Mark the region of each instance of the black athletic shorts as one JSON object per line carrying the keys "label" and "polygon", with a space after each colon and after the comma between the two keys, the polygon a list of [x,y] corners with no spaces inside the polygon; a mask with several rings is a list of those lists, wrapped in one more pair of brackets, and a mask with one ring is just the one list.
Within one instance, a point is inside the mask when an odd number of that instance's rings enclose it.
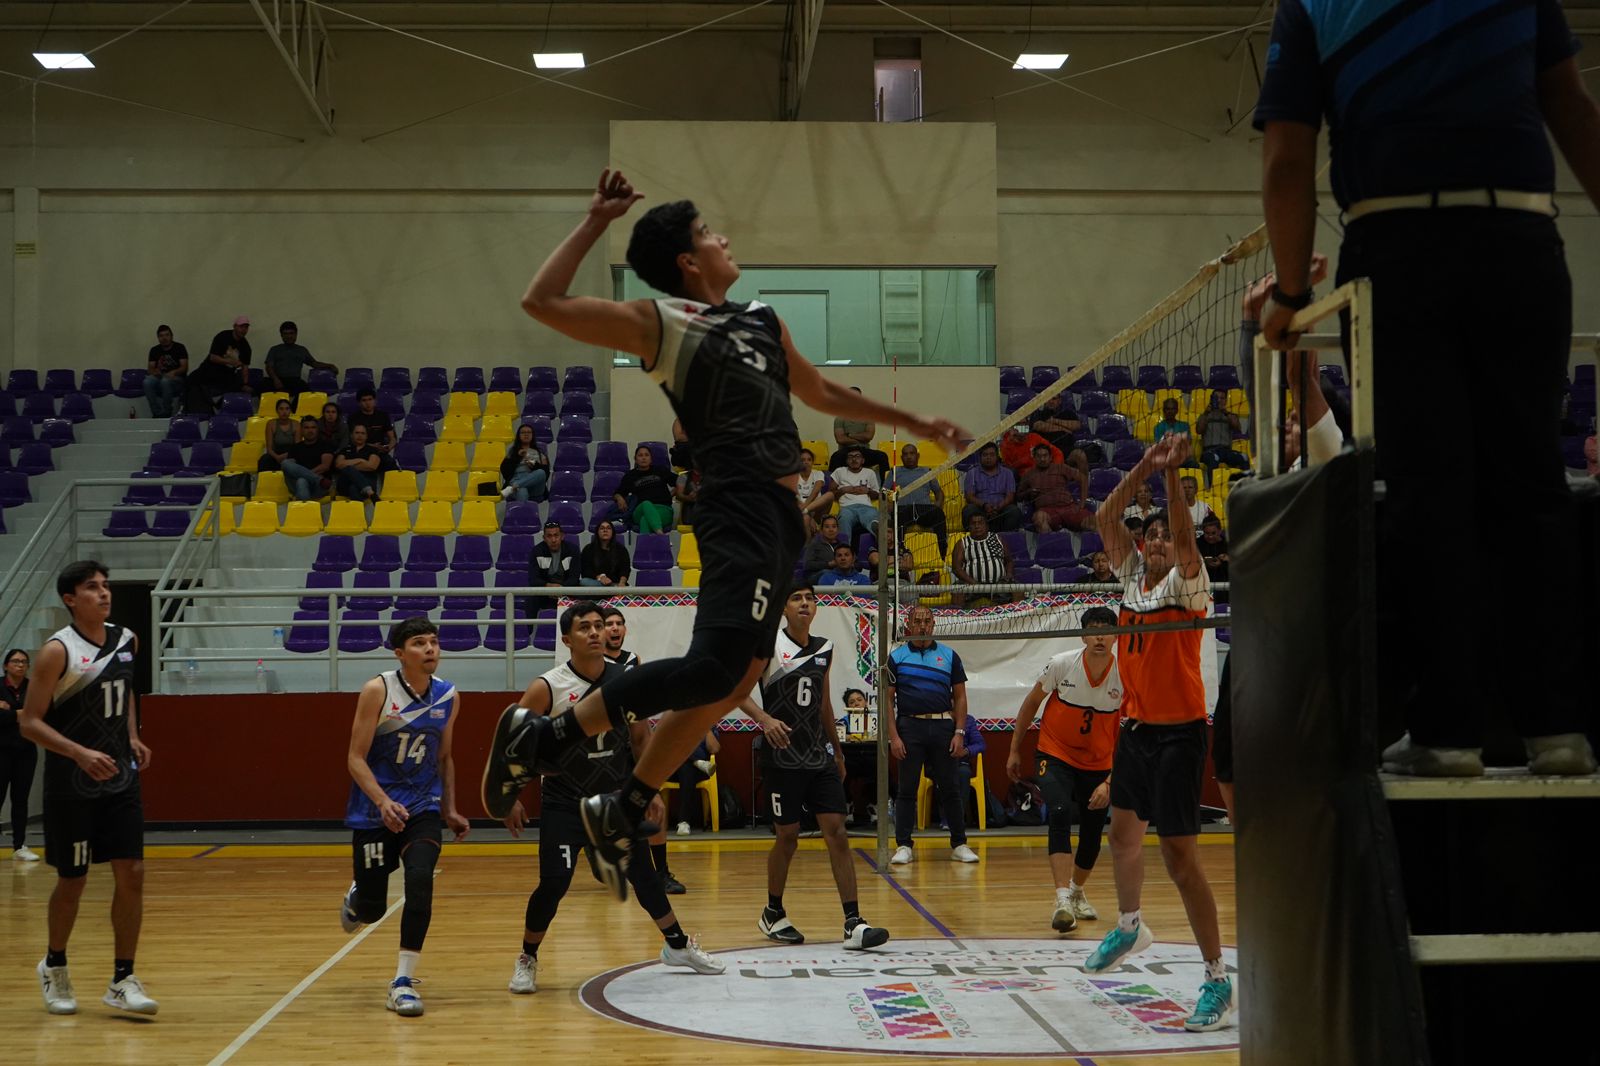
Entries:
{"label": "black athletic shorts", "polygon": [[92,797],[46,791],[43,798],[46,858],[62,877],[73,878],[85,876],[91,863],[143,858],[143,819],[141,790],[136,786],[114,794]]}
{"label": "black athletic shorts", "polygon": [[1234,780],[1233,742],[1231,724],[1231,652],[1224,661],[1219,680],[1218,696],[1213,716],[1212,737],[1212,757],[1215,778],[1218,782],[1231,784]]}
{"label": "black athletic shorts", "polygon": [[795,493],[774,481],[731,484],[701,494],[695,505],[694,524],[702,566],[694,629],[735,629],[755,633],[754,658],[770,658],[795,570],[805,546],[804,528]]}
{"label": "black athletic shorts", "polygon": [[1055,756],[1040,752],[1037,757],[1038,782],[1046,804],[1052,813],[1060,809],[1077,813],[1080,823],[1089,816],[1098,814],[1102,821],[1108,809],[1091,812],[1088,805],[1092,794],[1112,773],[1108,770],[1097,771],[1083,769]]}
{"label": "black athletic shorts", "polygon": [[1111,792],[1111,806],[1133,810],[1141,820],[1154,823],[1159,836],[1190,836],[1199,834],[1201,786],[1206,752],[1208,727],[1204,719],[1176,725],[1156,725],[1130,719],[1123,722],[1116,747]]}
{"label": "black athletic shorts", "polygon": [[[576,807],[559,804],[543,806],[539,820],[538,854],[541,884],[569,884],[580,861],[588,861],[586,851],[591,845]],[[659,875],[649,855],[640,855],[628,863],[627,877],[641,906],[653,917],[660,917],[670,909]]]}
{"label": "black athletic shorts", "polygon": [[822,814],[845,815],[848,811],[848,802],[836,765],[831,762],[824,767],[816,769],[795,769],[775,767],[763,770],[763,782],[769,791],[769,808],[774,824],[788,825],[800,822],[803,808],[814,816]]}
{"label": "black athletic shorts", "polygon": [[410,817],[401,831],[396,833],[383,826],[372,829],[352,829],[352,855],[354,879],[358,882],[376,876],[384,879],[401,864],[403,854],[411,845],[422,842],[432,842],[436,856],[442,846],[443,822],[438,811],[424,811]]}

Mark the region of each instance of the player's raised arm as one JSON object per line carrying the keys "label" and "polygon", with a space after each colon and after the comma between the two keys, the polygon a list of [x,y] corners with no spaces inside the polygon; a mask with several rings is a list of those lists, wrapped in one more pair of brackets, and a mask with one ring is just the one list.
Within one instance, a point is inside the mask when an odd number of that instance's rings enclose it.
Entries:
{"label": "player's raised arm", "polygon": [[347,755],[347,769],[356,784],[373,803],[387,827],[396,834],[404,829],[409,813],[403,805],[393,800],[378,783],[368,763],[367,759],[376,731],[385,698],[385,685],[381,678],[374,677],[364,685],[359,696],[352,727],[351,741]]}
{"label": "player's raised arm", "polygon": [[643,195],[636,192],[620,172],[603,171],[585,218],[565,240],[553,251],[536,273],[520,303],[525,312],[541,323],[580,342],[627,352],[646,360],[654,358],[661,331],[655,308],[651,300],[616,301],[598,297],[572,295],[569,291],[580,264],[614,219],[620,218]]}
{"label": "player's raised arm", "polygon": [[1163,462],[1169,502],[1167,521],[1173,544],[1176,569],[1184,579],[1194,579],[1203,570],[1203,559],[1200,553],[1192,516],[1187,506],[1182,505],[1180,465],[1191,453],[1187,434],[1170,434],[1164,441],[1168,446]]}
{"label": "player's raised arm", "polygon": [[458,812],[456,804],[455,771],[453,759],[453,729],[459,716],[461,700],[458,690],[453,697],[450,715],[441,733],[438,754],[438,761],[441,784],[441,812],[444,823],[452,832],[456,841],[464,839],[470,831],[470,821]]}

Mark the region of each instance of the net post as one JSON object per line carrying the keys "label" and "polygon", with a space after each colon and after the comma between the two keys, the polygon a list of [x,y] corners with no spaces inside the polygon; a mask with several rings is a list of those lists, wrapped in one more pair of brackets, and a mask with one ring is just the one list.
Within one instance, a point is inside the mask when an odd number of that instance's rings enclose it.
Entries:
{"label": "net post", "polygon": [[1275,477],[1283,472],[1280,468],[1281,450],[1276,430],[1281,419],[1281,400],[1279,384],[1280,364],[1277,351],[1268,347],[1263,335],[1257,334],[1253,342],[1255,354],[1253,367],[1256,404],[1252,411],[1258,476],[1265,478]]}
{"label": "net post", "polygon": [[[893,566],[885,565],[885,547],[879,544],[880,561],[877,583],[877,668],[875,672],[877,719],[877,777],[876,862],[880,872],[886,872],[889,864],[889,769],[888,714],[891,713],[888,679],[888,659],[890,644],[890,629],[896,617],[895,605],[889,593],[889,575],[892,567],[898,579],[898,552],[889,553]],[[879,497],[879,536],[889,529],[888,493],[884,491]]]}

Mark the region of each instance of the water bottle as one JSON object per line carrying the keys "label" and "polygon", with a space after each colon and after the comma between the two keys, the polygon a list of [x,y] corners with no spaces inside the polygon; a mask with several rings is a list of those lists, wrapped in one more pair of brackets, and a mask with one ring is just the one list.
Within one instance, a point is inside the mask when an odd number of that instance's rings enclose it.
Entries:
{"label": "water bottle", "polygon": [[268,671],[264,664],[264,660],[258,659],[255,672],[256,686],[256,690],[261,693],[266,693],[270,691],[270,680]]}
{"label": "water bottle", "polygon": [[191,658],[185,661],[182,672],[184,689],[188,692],[193,692],[197,682],[199,670],[197,661]]}
{"label": "water bottle", "polygon": [[284,628],[280,626],[273,629],[272,633],[274,645],[280,647],[284,647],[285,633]]}

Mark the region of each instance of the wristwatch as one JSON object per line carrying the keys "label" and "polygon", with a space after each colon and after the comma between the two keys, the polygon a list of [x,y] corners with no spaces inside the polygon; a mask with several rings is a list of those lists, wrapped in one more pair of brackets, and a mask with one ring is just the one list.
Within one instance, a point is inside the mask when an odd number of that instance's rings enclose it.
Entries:
{"label": "wristwatch", "polygon": [[1309,288],[1302,294],[1293,296],[1286,294],[1274,283],[1270,293],[1270,297],[1274,303],[1281,307],[1296,311],[1303,309],[1311,304],[1314,298],[1313,291]]}

